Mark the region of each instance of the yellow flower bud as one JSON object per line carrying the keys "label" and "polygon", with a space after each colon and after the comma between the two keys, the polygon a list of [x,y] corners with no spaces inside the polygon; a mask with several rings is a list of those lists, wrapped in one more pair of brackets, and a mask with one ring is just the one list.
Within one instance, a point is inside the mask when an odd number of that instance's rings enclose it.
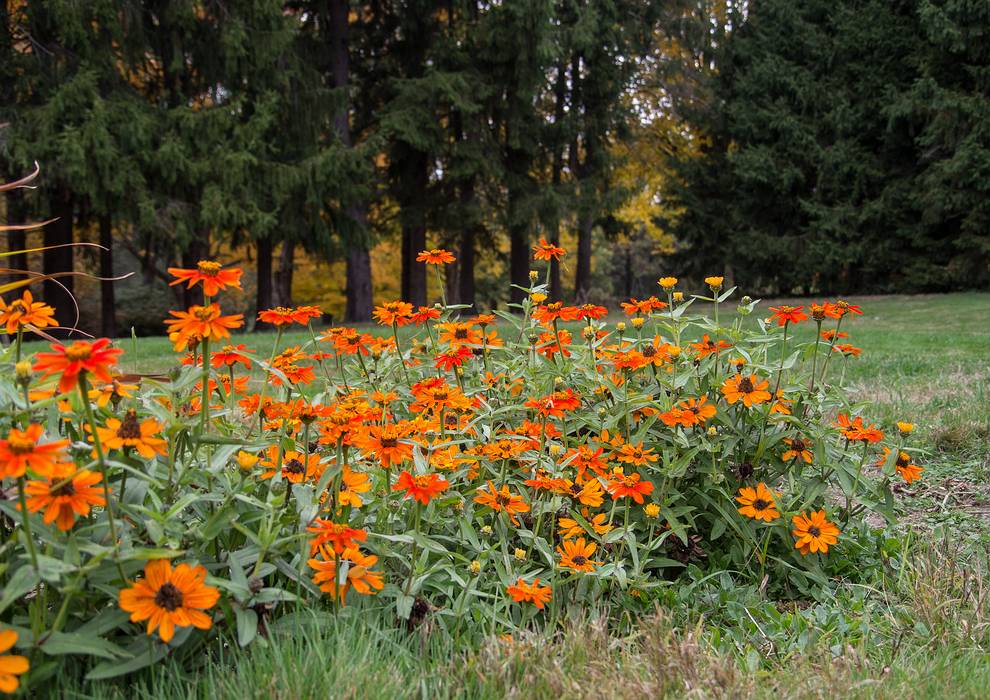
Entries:
{"label": "yellow flower bud", "polygon": [[672,359],[677,359],[680,355],[682,351],[681,347],[677,346],[672,346],[668,348],[668,353]]}
{"label": "yellow flower bud", "polygon": [[705,282],[708,286],[714,290],[720,289],[723,283],[724,278],[720,276],[705,277]]}
{"label": "yellow flower bud", "polygon": [[549,450],[552,455],[556,456],[560,455],[563,451],[563,446],[555,443],[550,446]]}
{"label": "yellow flower bud", "polygon": [[658,504],[654,503],[650,503],[645,506],[644,511],[645,515],[649,518],[654,519],[658,517],[660,512],[660,508]]}
{"label": "yellow flower bud", "polygon": [[673,300],[676,302],[680,302],[684,300],[684,296],[683,292],[674,292],[673,295]]}
{"label": "yellow flower bud", "polygon": [[514,557],[518,560],[525,561],[527,557],[525,549],[517,548],[514,551]]}
{"label": "yellow flower bud", "polygon": [[595,331],[593,327],[589,325],[585,327],[582,331],[582,337],[586,340],[592,340],[595,336]]}
{"label": "yellow flower bud", "polygon": [[470,570],[472,574],[476,575],[480,573],[482,568],[480,561],[474,559],[470,564]]}
{"label": "yellow flower bud", "polygon": [[677,284],[678,280],[676,277],[663,277],[658,280],[659,286],[666,290],[670,290],[672,288]]}
{"label": "yellow flower bud", "polygon": [[641,317],[637,317],[632,319],[631,323],[633,327],[638,329],[642,327],[645,323],[645,319]]}
{"label": "yellow flower bud", "polygon": [[533,282],[534,282],[538,279],[539,273],[535,270],[530,270],[529,273],[529,279]]}
{"label": "yellow flower bud", "polygon": [[236,460],[240,468],[246,470],[252,469],[259,461],[259,456],[242,450],[236,454]]}
{"label": "yellow flower bud", "polygon": [[530,295],[530,298],[533,303],[540,304],[544,302],[547,298],[546,294],[539,292],[535,292]]}
{"label": "yellow flower bud", "polygon": [[486,535],[491,535],[493,531],[491,526],[489,525],[485,525],[480,528],[480,530],[481,534]]}
{"label": "yellow flower bud", "polygon": [[914,424],[907,422],[902,422],[898,421],[896,424],[899,431],[903,436],[909,435],[914,429]]}
{"label": "yellow flower bud", "polygon": [[710,426],[707,431],[707,432],[710,437],[714,437],[717,436],[718,432],[717,428],[713,426]]}
{"label": "yellow flower bud", "polygon": [[618,322],[616,325],[616,329],[620,332],[622,332],[626,330],[626,326],[625,322]]}

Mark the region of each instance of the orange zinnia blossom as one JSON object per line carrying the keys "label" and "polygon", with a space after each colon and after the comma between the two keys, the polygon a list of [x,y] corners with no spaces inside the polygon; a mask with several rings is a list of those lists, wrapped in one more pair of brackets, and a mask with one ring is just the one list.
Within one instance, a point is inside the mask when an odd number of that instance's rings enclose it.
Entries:
{"label": "orange zinnia blossom", "polygon": [[195,269],[168,268],[168,272],[177,278],[169,286],[188,282],[188,288],[192,288],[196,284],[201,282],[203,286],[203,292],[206,297],[216,296],[218,292],[227,288],[240,289],[240,279],[243,271],[237,268],[223,269],[219,263],[211,261],[200,261]]}
{"label": "orange zinnia blossom", "polygon": [[654,483],[643,480],[639,473],[624,474],[621,470],[615,470],[608,482],[607,488],[614,501],[624,497],[628,497],[638,504],[644,504],[644,495],[649,495],[654,489]]}
{"label": "orange zinnia blossom", "polygon": [[[135,449],[143,458],[150,459],[156,455],[164,455],[168,449],[166,440],[154,436],[162,431],[162,425],[151,417],[139,422],[135,410],[131,409],[126,412],[123,420],[113,417],[107,419],[105,427],[96,426],[101,445],[104,450],[131,448]],[[90,425],[85,425],[86,430],[90,433]]]}
{"label": "orange zinnia blossom", "polygon": [[61,453],[69,444],[69,440],[59,440],[39,445],[44,429],[40,424],[32,424],[22,431],[16,428],[11,428],[6,439],[0,439],[0,479],[11,477],[18,478],[25,474],[26,469],[30,469],[35,473],[46,476],[54,471]]}
{"label": "orange zinnia blossom", "polygon": [[761,381],[754,375],[745,376],[738,374],[726,379],[721,388],[722,393],[730,404],[734,404],[741,400],[746,407],[751,407],[771,400],[771,394],[767,389],[770,383],[766,380]]}
{"label": "orange zinnia blossom", "polygon": [[581,309],[571,306],[566,306],[561,302],[555,302],[548,304],[539,306],[532,311],[532,318],[546,327],[550,327],[555,320],[568,321],[580,320],[582,314]]}
{"label": "orange zinnia blossom", "polygon": [[343,467],[341,476],[342,486],[339,495],[339,505],[360,508],[363,504],[360,494],[370,492],[371,486],[368,475],[358,472],[352,470],[346,463]]}
{"label": "orange zinnia blossom", "polygon": [[789,447],[782,455],[782,460],[787,461],[797,459],[801,459],[806,463],[810,464],[813,459],[813,454],[804,439],[799,437],[795,438],[784,438],[783,442]]}
{"label": "orange zinnia blossom", "polygon": [[804,555],[820,552],[827,553],[829,546],[836,544],[840,530],[836,525],[827,520],[824,509],[805,515],[804,513],[793,516],[793,522],[795,529],[791,532],[796,539],[795,547]]}
{"label": "orange zinnia blossom", "polygon": [[473,352],[465,347],[459,346],[444,353],[438,354],[435,359],[434,366],[445,371],[449,371],[455,368],[462,366],[467,360],[473,356]]}
{"label": "orange zinnia blossom", "polygon": [[647,316],[651,315],[656,311],[661,311],[667,307],[667,303],[660,300],[655,296],[650,296],[648,299],[640,300],[633,298],[626,302],[621,302],[620,305],[624,312],[627,316],[642,315]]}
{"label": "orange zinnia blossom", "polygon": [[654,454],[653,448],[644,448],[642,441],[634,445],[632,444],[624,444],[615,455],[618,461],[636,466],[640,466],[658,461],[658,455]]}
{"label": "orange zinnia blossom", "polygon": [[243,314],[238,314],[223,316],[219,304],[213,303],[207,306],[192,305],[187,311],[173,311],[168,312],[176,318],[165,320],[170,337],[173,341],[176,351],[183,351],[192,339],[198,341],[205,339],[219,340],[230,337],[230,330],[243,326]]}
{"label": "orange zinnia blossom", "polygon": [[421,325],[431,320],[439,319],[441,315],[440,309],[435,307],[419,306],[416,312],[412,313],[412,321],[417,325]]}
{"label": "orange zinnia blossom", "polygon": [[30,290],[25,290],[21,298],[12,300],[9,304],[0,297],[0,326],[4,326],[8,334],[13,334],[29,325],[39,329],[56,325],[57,323],[54,317],[55,309],[42,302],[35,302]]}
{"label": "orange zinnia blossom", "polygon": [[[895,465],[895,469],[905,481],[909,484],[916,480],[920,479],[924,468],[912,463],[912,457],[907,453],[899,450]],[[876,465],[883,467],[889,457],[891,450],[887,447],[882,447],[884,455],[877,460]]]}
{"label": "orange zinnia blossom", "polygon": [[210,616],[203,612],[216,604],[220,596],[218,589],[204,584],[207,572],[203,566],[197,565],[180,564],[174,570],[168,560],[161,559],[148,562],[144,569],[145,576],[131,587],[120,591],[119,604],[122,610],[131,613],[131,622],[149,621],[147,631],[150,636],[157,628],[162,640],[167,643],[172,639],[176,627],[194,626],[200,629],[210,629],[212,622]]}
{"label": "orange zinnia blossom", "polygon": [[511,493],[506,485],[497,490],[490,479],[487,483],[488,491],[483,488],[478,488],[478,495],[474,498],[475,502],[488,507],[497,512],[507,512],[513,525],[519,525],[515,514],[527,512],[531,509],[524,501],[521,495]]}
{"label": "orange zinnia blossom", "polygon": [[579,572],[593,572],[595,567],[602,562],[590,560],[598,548],[595,542],[587,542],[583,537],[575,540],[565,540],[562,545],[557,547],[557,552],[561,555],[560,566]]}
{"label": "orange zinnia blossom", "polygon": [[696,358],[701,359],[710,355],[719,353],[720,351],[728,349],[733,346],[729,343],[720,339],[716,342],[711,339],[708,333],[702,335],[701,341],[696,343],[689,344],[695,351]]}
{"label": "orange zinnia blossom", "polygon": [[58,465],[45,480],[36,480],[28,481],[25,486],[27,510],[33,513],[44,509],[43,521],[46,525],[55,522],[59,529],[64,532],[72,528],[77,515],[83,517],[88,515],[92,506],[104,506],[106,502],[102,493],[102,489],[95,486],[102,481],[102,476],[96,472],[76,469],[73,463]]}
{"label": "orange zinnia blossom", "polygon": [[431,500],[439,495],[449,487],[449,482],[435,474],[430,474],[414,476],[409,472],[404,470],[400,474],[396,483],[393,487],[393,491],[404,491],[407,498],[411,498],[427,506]]}
{"label": "orange zinnia blossom", "polygon": [[[281,476],[289,482],[298,484],[304,481],[318,479],[322,474],[324,470],[319,453],[306,454],[291,450],[285,450],[281,456]],[[268,470],[260,475],[262,479],[274,478],[275,469],[278,464],[278,454],[279,448],[276,444],[267,448],[266,457],[261,463]]]}
{"label": "orange zinnia blossom", "polygon": [[559,261],[566,253],[565,249],[561,248],[554,243],[547,242],[546,238],[541,237],[538,243],[532,248],[535,260],[539,260],[550,261],[551,259]]}
{"label": "orange zinnia blossom", "polygon": [[576,410],[580,405],[580,397],[571,389],[565,389],[543,397],[528,399],[523,406],[537,411],[538,416],[549,417],[562,417],[566,412]]}
{"label": "orange zinnia blossom", "polygon": [[251,360],[245,355],[252,352],[243,343],[235,346],[230,345],[224,346],[221,350],[211,354],[211,366],[215,368],[219,368],[223,366],[232,367],[238,363],[242,364],[249,369],[251,368]]}
{"label": "orange zinnia blossom", "polygon": [[6,653],[13,647],[19,636],[16,631],[8,629],[0,632],[0,692],[9,694],[13,694],[19,688],[19,679],[16,677],[29,671],[30,665],[29,660],[24,656]]}
{"label": "orange zinnia blossom", "polygon": [[508,586],[506,590],[514,602],[529,602],[539,609],[543,609],[545,604],[551,600],[552,594],[552,589],[548,586],[541,587],[539,578],[534,579],[533,584],[527,584],[521,576],[515,584]]}
{"label": "orange zinnia blossom", "polygon": [[364,428],[363,435],[356,436],[355,443],[365,455],[373,455],[385,467],[399,464],[411,458],[413,448],[411,444],[403,441],[408,435],[408,428],[401,424],[382,425],[375,425]]}
{"label": "orange zinnia blossom", "polygon": [[[362,595],[373,595],[384,587],[383,576],[381,572],[369,571],[378,560],[376,555],[363,555],[357,547],[347,549],[335,556],[330,550],[320,549],[323,559],[310,559],[307,564],[317,572],[311,580],[332,598],[344,606],[347,594],[352,588]],[[340,583],[337,567],[338,559],[349,562],[344,582]]]}
{"label": "orange zinnia blossom", "polygon": [[58,387],[60,392],[65,393],[75,388],[82,373],[91,373],[101,381],[108,383],[113,380],[109,368],[116,364],[123,351],[119,349],[110,347],[111,341],[105,337],[92,342],[76,341],[67,347],[59,343],[51,344],[52,352],[38,353],[33,369],[44,373],[44,377],[61,373]]}
{"label": "orange zinnia blossom", "polygon": [[412,322],[413,318],[413,305],[407,302],[401,301],[392,301],[377,307],[373,310],[373,315],[380,325],[389,326],[395,325],[400,327]]}
{"label": "orange zinnia blossom", "polygon": [[464,345],[481,345],[483,340],[482,332],[474,326],[472,322],[449,322],[440,324],[437,327],[439,334],[437,340],[440,343],[446,343],[454,347],[458,347]]}
{"label": "orange zinnia blossom", "polygon": [[307,527],[307,531],[315,535],[310,541],[311,553],[314,553],[329,543],[335,553],[340,554],[347,549],[358,547],[357,542],[364,542],[367,538],[367,532],[362,529],[353,528],[343,523],[338,523],[325,519],[317,518],[311,526]]}
{"label": "orange zinnia blossom", "polygon": [[781,305],[777,307],[769,307],[769,310],[773,313],[770,320],[777,322],[778,326],[785,326],[789,324],[795,324],[807,319],[807,314],[803,312],[804,306],[798,306],[794,307],[786,305]]}
{"label": "orange zinnia blossom", "polygon": [[781,516],[776,509],[774,494],[768,489],[764,483],[760,482],[755,489],[751,487],[741,487],[736,500],[743,506],[737,509],[740,514],[756,520],[771,522]]}
{"label": "orange zinnia blossom", "polygon": [[432,249],[421,251],[417,256],[416,261],[432,265],[442,265],[452,263],[456,260],[455,255],[444,249]]}

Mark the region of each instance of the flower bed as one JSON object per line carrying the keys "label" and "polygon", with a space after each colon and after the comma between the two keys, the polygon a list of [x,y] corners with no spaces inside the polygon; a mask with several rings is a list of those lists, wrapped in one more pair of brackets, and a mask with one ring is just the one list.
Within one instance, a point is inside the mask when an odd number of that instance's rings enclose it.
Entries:
{"label": "flower bed", "polygon": [[[410,629],[425,622],[443,633],[507,633],[524,626],[558,626],[571,607],[606,608],[615,620],[653,607],[687,569],[721,570],[783,598],[813,598],[877,558],[867,513],[894,520],[893,482],[921,477],[906,445],[912,425],[874,426],[842,392],[842,371],[861,351],[847,342],[848,319],[862,312],[844,301],[772,309],[770,318],[756,318],[756,302],[744,298],[731,309],[722,277],[708,277],[704,294],[686,295],[672,276],[659,279],[660,296],[621,304],[627,320],[611,324],[604,306],[549,303],[537,271],[517,313],[466,315],[464,307],[388,302],[374,310],[381,334],[339,326],[316,332],[317,307],[265,310],[258,317],[276,328],[275,348],[266,359],[230,338],[244,318],[223,313],[222,297],[239,287],[240,271],[203,261],[195,270],[171,270],[178,283],[203,286],[204,304],[173,312],[168,322],[178,367],[166,377],[117,374],[122,350],[105,340],[53,343],[50,351],[22,358],[22,335],[54,325],[50,308],[28,297],[0,305],[0,321],[14,337],[3,378],[0,469],[4,490],[0,654],[0,690],[11,693],[24,678],[40,684],[66,653],[95,656],[89,678],[108,678],[144,668],[180,647],[194,648],[215,634],[248,646],[282,614],[305,606],[385,608]],[[434,249],[419,256],[440,275],[452,254]],[[533,252],[540,263],[563,257],[565,251],[542,240]],[[283,347],[285,329],[309,329],[309,342]],[[798,325],[814,325],[814,337],[796,343]]]}

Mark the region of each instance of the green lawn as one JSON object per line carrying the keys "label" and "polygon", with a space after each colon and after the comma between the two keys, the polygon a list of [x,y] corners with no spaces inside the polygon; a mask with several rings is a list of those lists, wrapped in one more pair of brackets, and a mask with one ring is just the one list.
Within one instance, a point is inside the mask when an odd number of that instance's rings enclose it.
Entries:
{"label": "green lawn", "polygon": [[[918,425],[916,444],[928,446],[922,482],[900,489],[903,523],[885,536],[900,543],[899,554],[871,585],[840,585],[835,598],[797,609],[764,599],[759,590],[718,585],[718,580],[685,584],[649,618],[633,622],[634,633],[612,636],[589,614],[552,639],[518,637],[511,641],[493,640],[479,647],[433,634],[428,624],[409,634],[373,605],[345,609],[337,616],[282,617],[266,642],[241,651],[218,645],[198,649],[127,682],[85,685],[66,672],[49,689],[53,697],[295,698],[340,697],[519,697],[828,697],[895,698],[986,697],[990,681],[990,580],[987,576],[990,511],[990,293],[935,296],[856,298],[866,313],[848,324],[851,342],[864,349],[862,357],[850,360],[846,378],[858,399],[875,405],[869,411],[873,420],[910,420]],[[164,338],[124,340],[126,371],[148,372],[166,370],[175,360]],[[267,356],[275,335],[261,334],[240,340]],[[285,340],[305,343],[308,335],[295,333]]]}

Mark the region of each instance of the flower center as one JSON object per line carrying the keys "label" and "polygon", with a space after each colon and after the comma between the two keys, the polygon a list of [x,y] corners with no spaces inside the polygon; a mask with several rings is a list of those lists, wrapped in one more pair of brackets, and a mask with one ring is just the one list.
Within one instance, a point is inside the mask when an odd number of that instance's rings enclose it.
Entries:
{"label": "flower center", "polygon": [[387,449],[392,449],[397,447],[398,443],[398,439],[393,437],[382,437],[381,442],[382,448]]}
{"label": "flower center", "polygon": [[65,354],[66,358],[72,361],[77,361],[89,359],[92,351],[90,346],[86,343],[82,342],[76,342],[66,349]]}
{"label": "flower center", "polygon": [[416,488],[423,489],[427,488],[431,486],[432,480],[429,475],[425,475],[421,476],[414,477],[414,481]]}
{"label": "flower center", "polygon": [[193,313],[194,316],[200,321],[207,321],[212,320],[215,316],[214,309],[210,306],[203,307],[197,307]]}
{"label": "flower center", "polygon": [[791,444],[791,449],[796,452],[803,452],[806,448],[805,443],[800,439],[794,439]]}
{"label": "flower center", "polygon": [[459,340],[465,340],[468,336],[468,330],[461,328],[457,328],[454,333],[454,337]]}
{"label": "flower center", "polygon": [[762,499],[756,499],[753,503],[754,509],[758,511],[766,510],[770,504],[766,501]]}
{"label": "flower center", "polygon": [[820,529],[816,526],[812,526],[808,528],[808,533],[814,537],[818,538],[821,534],[821,533]]}
{"label": "flower center", "polygon": [[511,497],[504,494],[500,493],[495,496],[495,502],[500,506],[504,507],[508,506],[511,502]]}
{"label": "flower center", "polygon": [[16,454],[23,454],[31,452],[35,446],[35,442],[28,438],[22,437],[8,436],[8,447],[10,451]]}
{"label": "flower center", "polygon": [[581,566],[585,565],[587,562],[587,558],[582,555],[578,555],[574,557],[573,556],[572,560],[576,565]]}
{"label": "flower center", "polygon": [[750,393],[754,391],[753,381],[748,377],[747,377],[740,380],[738,384],[738,390],[743,393]]}
{"label": "flower center", "polygon": [[649,358],[656,356],[657,350],[653,345],[648,345],[640,352],[644,357]]}
{"label": "flower center", "polygon": [[303,474],[305,470],[302,462],[298,459],[289,459],[284,465],[284,471],[291,474]]}
{"label": "flower center", "polygon": [[183,594],[175,585],[170,582],[165,582],[158,590],[155,595],[154,601],[157,606],[169,612],[172,612],[183,605]]}
{"label": "flower center", "polygon": [[50,495],[54,497],[65,496],[73,496],[76,492],[73,482],[69,480],[50,490]]}
{"label": "flower center", "polygon": [[134,410],[128,410],[123,419],[117,431],[117,436],[123,439],[140,439],[142,436],[140,425]]}
{"label": "flower center", "polygon": [[198,261],[197,268],[200,273],[207,276],[215,276],[219,273],[221,266],[219,263],[211,261]]}

